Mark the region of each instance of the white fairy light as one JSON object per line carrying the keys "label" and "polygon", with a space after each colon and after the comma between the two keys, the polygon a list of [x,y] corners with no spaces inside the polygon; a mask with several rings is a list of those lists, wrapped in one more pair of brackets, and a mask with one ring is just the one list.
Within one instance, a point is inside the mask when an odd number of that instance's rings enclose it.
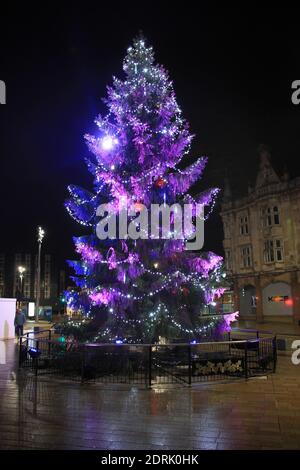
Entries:
{"label": "white fairy light", "polygon": [[118,142],[118,140],[109,135],[107,135],[101,139],[101,145],[103,149],[108,151],[112,149]]}

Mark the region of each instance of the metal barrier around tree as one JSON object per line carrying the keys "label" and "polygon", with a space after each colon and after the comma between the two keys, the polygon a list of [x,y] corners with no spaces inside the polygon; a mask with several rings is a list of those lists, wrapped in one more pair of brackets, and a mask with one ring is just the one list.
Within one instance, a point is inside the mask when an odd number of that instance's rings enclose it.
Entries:
{"label": "metal barrier around tree", "polygon": [[82,382],[117,383],[138,384],[150,387],[155,384],[192,384],[226,379],[245,378],[275,372],[277,359],[276,337],[235,340],[220,342],[209,342],[194,344],[104,344],[80,344],[75,341],[63,342],[51,339],[51,333],[46,336],[40,332],[36,335],[28,334],[20,338],[19,351],[19,366],[32,371],[37,375],[50,374],[71,378]]}

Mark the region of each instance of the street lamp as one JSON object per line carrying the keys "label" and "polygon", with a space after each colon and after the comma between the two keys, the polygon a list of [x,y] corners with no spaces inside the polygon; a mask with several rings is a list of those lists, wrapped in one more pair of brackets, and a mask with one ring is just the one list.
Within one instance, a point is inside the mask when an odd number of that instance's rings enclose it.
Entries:
{"label": "street lamp", "polygon": [[26,271],[25,267],[21,266],[19,266],[18,269],[20,280],[20,287],[21,297],[23,294],[23,282],[24,272]]}
{"label": "street lamp", "polygon": [[36,296],[36,306],[35,319],[37,323],[39,320],[39,313],[40,293],[40,287],[41,267],[41,247],[43,239],[45,235],[45,231],[43,230],[41,226],[39,226],[37,230],[38,251],[37,273]]}

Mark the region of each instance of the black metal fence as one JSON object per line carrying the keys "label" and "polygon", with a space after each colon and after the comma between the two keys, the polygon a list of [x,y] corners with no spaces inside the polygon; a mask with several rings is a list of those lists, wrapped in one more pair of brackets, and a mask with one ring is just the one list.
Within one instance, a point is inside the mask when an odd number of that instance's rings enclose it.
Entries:
{"label": "black metal fence", "polygon": [[227,378],[245,378],[275,372],[277,358],[276,337],[241,340],[234,339],[222,342],[210,342],[195,344],[172,344],[164,345],[142,344],[80,344],[74,341],[70,342],[60,342],[51,338],[51,333],[40,332],[36,334],[28,334],[20,338],[19,365],[32,371],[37,375],[44,374],[53,374],[71,378],[83,382],[117,383],[138,384],[150,387],[155,384],[186,384],[190,385],[195,383],[220,380]]}

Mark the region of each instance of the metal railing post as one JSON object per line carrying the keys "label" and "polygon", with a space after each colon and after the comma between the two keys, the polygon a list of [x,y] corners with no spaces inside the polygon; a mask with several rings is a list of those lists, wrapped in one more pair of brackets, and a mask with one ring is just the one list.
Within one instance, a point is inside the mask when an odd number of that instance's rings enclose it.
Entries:
{"label": "metal railing post", "polygon": [[245,343],[244,352],[245,369],[245,378],[247,381],[248,377],[248,352],[247,345],[248,341],[246,339]]}
{"label": "metal railing post", "polygon": [[189,345],[188,348],[188,380],[189,385],[191,385],[192,379],[192,356],[191,345]]}
{"label": "metal railing post", "polygon": [[148,387],[151,388],[152,384],[152,345],[149,345],[148,356]]}
{"label": "metal railing post", "polygon": [[85,375],[85,347],[84,345],[82,350],[81,365],[81,383],[84,383]]}
{"label": "metal railing post", "polygon": [[22,336],[20,336],[19,341],[19,367],[21,366],[22,362]]}
{"label": "metal railing post", "polygon": [[48,356],[50,359],[51,353],[51,330],[49,330],[48,335]]}
{"label": "metal railing post", "polygon": [[276,371],[277,361],[277,336],[275,335],[272,341],[273,353],[273,373],[277,372]]}
{"label": "metal railing post", "polygon": [[[35,359],[34,368],[35,366],[35,374],[37,377],[38,373],[38,363],[39,357],[37,356]],[[39,348],[39,342],[37,339],[36,343],[36,347],[37,353],[38,355]]]}

